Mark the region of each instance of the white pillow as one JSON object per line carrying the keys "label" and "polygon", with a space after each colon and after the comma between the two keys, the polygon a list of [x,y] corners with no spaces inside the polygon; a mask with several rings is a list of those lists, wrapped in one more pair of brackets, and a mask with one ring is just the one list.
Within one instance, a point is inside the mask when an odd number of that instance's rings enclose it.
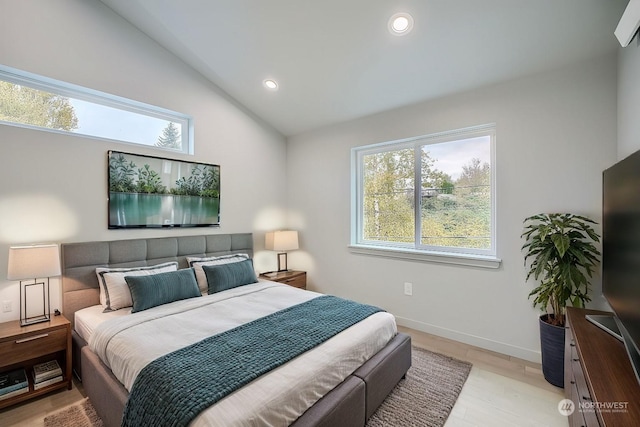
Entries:
{"label": "white pillow", "polygon": [[150,275],[165,272],[176,271],[178,268],[178,262],[168,262],[152,266],[127,268],[96,268],[96,272],[100,286],[100,302],[104,308],[104,312],[114,311],[122,308],[129,307],[133,305],[129,288],[125,280],[125,276],[137,276]]}
{"label": "white pillow", "polygon": [[186,257],[187,261],[190,267],[194,268],[198,285],[201,292],[204,294],[208,293],[208,284],[205,272],[202,267],[204,265],[218,265],[239,262],[249,259],[248,254],[231,254],[222,256],[202,258],[194,257]]}

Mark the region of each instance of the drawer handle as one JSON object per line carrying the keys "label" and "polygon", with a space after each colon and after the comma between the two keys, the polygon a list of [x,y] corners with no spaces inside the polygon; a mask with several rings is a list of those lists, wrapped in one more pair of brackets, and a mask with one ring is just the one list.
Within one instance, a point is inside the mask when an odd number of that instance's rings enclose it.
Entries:
{"label": "drawer handle", "polygon": [[582,399],[588,401],[592,401],[592,399],[588,396],[582,396]]}
{"label": "drawer handle", "polygon": [[16,344],[18,344],[31,341],[42,338],[48,337],[50,335],[47,333],[39,335],[38,335],[18,340],[16,340]]}
{"label": "drawer handle", "polygon": [[575,362],[578,362],[579,360],[579,358],[578,358],[571,359]]}
{"label": "drawer handle", "polygon": [[571,342],[570,345],[571,347],[575,347],[575,343]]}

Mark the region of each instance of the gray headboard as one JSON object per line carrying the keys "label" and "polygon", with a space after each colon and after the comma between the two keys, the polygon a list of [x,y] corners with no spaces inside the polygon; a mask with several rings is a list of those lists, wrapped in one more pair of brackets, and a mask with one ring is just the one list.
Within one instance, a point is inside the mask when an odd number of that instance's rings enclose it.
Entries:
{"label": "gray headboard", "polygon": [[180,269],[188,267],[185,256],[212,256],[236,253],[247,253],[251,258],[253,254],[253,238],[251,233],[240,233],[236,234],[224,234],[124,240],[74,243],[61,244],[62,269],[63,313],[73,326],[75,312],[86,307],[99,304],[99,286],[95,272],[96,267],[133,267],[153,265],[169,261],[177,261]]}

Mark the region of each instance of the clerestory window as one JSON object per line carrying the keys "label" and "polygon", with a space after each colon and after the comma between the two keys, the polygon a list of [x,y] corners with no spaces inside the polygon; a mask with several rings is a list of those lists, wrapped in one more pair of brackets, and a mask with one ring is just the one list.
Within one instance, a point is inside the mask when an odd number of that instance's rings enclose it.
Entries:
{"label": "clerestory window", "polygon": [[161,149],[193,154],[192,120],[190,116],[147,104],[0,65],[0,124],[24,127],[50,132],[67,133],[133,144],[157,147]]}

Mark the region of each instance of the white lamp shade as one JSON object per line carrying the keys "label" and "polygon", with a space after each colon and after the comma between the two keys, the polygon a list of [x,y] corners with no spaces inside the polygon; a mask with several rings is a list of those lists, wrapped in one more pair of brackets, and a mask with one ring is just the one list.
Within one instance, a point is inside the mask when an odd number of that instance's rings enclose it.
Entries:
{"label": "white lamp shade", "polygon": [[48,245],[39,245],[10,247],[8,261],[8,269],[7,280],[17,280],[41,278],[59,276],[61,272],[59,250],[58,244],[50,244]]}
{"label": "white lamp shade", "polygon": [[298,241],[298,231],[275,231],[273,232],[266,232],[265,246],[267,250],[280,251],[295,250],[299,248]]}

